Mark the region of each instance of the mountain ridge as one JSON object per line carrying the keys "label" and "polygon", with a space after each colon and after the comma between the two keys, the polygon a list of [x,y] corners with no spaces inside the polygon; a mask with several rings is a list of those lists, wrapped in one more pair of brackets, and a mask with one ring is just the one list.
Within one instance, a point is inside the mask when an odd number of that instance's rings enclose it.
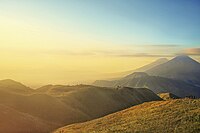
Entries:
{"label": "mountain ridge", "polygon": [[162,64],[160,64],[144,72],[135,72],[128,75],[120,79],[107,81],[108,80],[98,80],[93,83],[93,85],[105,87],[115,87],[119,86],[136,87],[146,87],[150,89],[155,93],[172,93],[180,97],[185,97],[189,95],[194,95],[192,96],[200,97],[200,86],[196,85],[200,83],[200,63],[187,56],[178,56]]}
{"label": "mountain ridge", "polygon": [[155,93],[157,94],[160,93],[165,93],[169,92],[174,94],[180,97],[185,97],[191,95],[198,97],[200,97],[200,88],[180,80],[171,79],[163,77],[155,76],[151,76],[147,74],[143,73],[141,74],[143,75],[137,75],[142,73],[140,73],[133,73],[119,80],[109,81],[104,80],[102,81],[98,81],[94,82],[94,85],[104,87],[115,87],[122,86],[137,88],[145,87],[151,90]]}

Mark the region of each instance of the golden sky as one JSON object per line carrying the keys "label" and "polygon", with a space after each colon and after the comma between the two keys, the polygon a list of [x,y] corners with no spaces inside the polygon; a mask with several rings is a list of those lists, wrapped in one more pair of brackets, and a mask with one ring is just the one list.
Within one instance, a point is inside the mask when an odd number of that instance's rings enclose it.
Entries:
{"label": "golden sky", "polygon": [[112,73],[130,70],[132,70],[146,64],[147,64],[159,57],[133,57],[125,56],[140,51],[141,47],[134,47],[128,45],[124,46],[113,44],[109,42],[98,41],[93,39],[90,39],[83,35],[76,35],[58,31],[51,29],[44,25],[33,25],[24,22],[18,19],[14,19],[0,16],[0,35],[1,33],[0,46],[1,51],[0,54],[0,59],[2,63],[0,66],[0,71],[1,79],[9,78],[23,82],[31,86],[39,86],[45,84],[51,83],[56,84],[66,84],[89,83],[97,79],[112,78],[108,77],[108,73]]}
{"label": "golden sky", "polygon": [[[9,1],[0,1],[0,58],[1,62],[0,67],[0,79],[5,79],[10,78],[21,82],[33,87],[36,87],[47,84],[66,84],[89,83],[97,79],[104,79],[113,78],[110,73],[114,73],[132,70],[147,64],[161,57],[171,58],[178,54],[185,53],[191,55],[196,55],[195,59],[199,59],[200,51],[198,37],[194,36],[197,34],[195,30],[185,29],[185,32],[179,30],[188,26],[182,25],[178,25],[184,27],[173,27],[174,24],[162,21],[170,18],[160,18],[159,14],[149,14],[152,17],[146,16],[149,8],[140,7],[140,18],[137,12],[130,14],[130,10],[137,10],[131,7],[121,10],[109,7],[109,5],[113,7],[113,3],[103,3],[99,4],[91,2],[90,3],[78,1],[74,3],[71,1],[62,1],[58,2],[50,1],[47,3],[44,1],[25,1],[21,2],[13,0]],[[155,19],[161,23],[154,24],[151,17]],[[198,29],[193,23],[197,21],[189,21],[195,26],[190,29]],[[170,26],[174,31],[170,32]],[[156,6],[154,10],[159,10]],[[169,17],[173,17],[170,13]],[[132,6],[139,7],[133,4]]]}

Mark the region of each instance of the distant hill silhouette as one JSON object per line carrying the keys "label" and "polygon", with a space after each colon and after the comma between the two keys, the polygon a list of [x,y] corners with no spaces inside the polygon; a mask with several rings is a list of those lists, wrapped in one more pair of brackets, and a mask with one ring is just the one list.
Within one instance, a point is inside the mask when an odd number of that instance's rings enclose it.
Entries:
{"label": "distant hill silhouette", "polygon": [[178,56],[167,62],[163,64],[161,64],[150,69],[146,71],[144,71],[150,75],[165,77],[175,79],[182,80],[191,84],[200,86],[200,63],[196,61],[188,56],[182,55],[184,56]]}
{"label": "distant hill silhouette", "polygon": [[174,94],[180,97],[185,97],[189,95],[194,95],[192,96],[200,97],[200,88],[191,84],[189,84],[185,82],[180,80],[176,80],[162,77],[154,76],[150,76],[147,74],[143,72],[136,72],[134,73],[129,75],[119,80],[109,81],[104,81],[106,80],[100,81],[95,81],[93,84],[97,86],[111,87],[124,86],[136,88],[138,87],[139,88],[143,87],[148,88],[157,94],[160,93],[165,93],[169,92]]}
{"label": "distant hill silhouette", "polygon": [[34,90],[26,86],[19,82],[17,82],[13,80],[9,79],[4,79],[6,80],[0,80],[0,90],[1,90],[13,93],[25,94],[29,94],[34,92]]}
{"label": "distant hill silhouette", "polygon": [[60,128],[53,133],[91,133],[95,132],[106,133],[114,132],[121,133],[127,132],[128,133],[144,133],[148,132],[157,133],[170,133],[174,132],[181,133],[198,133],[200,125],[199,121],[200,113],[200,100],[184,99],[177,100],[170,100],[164,101],[148,102],[114,113],[101,118],[90,121],[84,123],[80,123],[69,125],[65,127]]}

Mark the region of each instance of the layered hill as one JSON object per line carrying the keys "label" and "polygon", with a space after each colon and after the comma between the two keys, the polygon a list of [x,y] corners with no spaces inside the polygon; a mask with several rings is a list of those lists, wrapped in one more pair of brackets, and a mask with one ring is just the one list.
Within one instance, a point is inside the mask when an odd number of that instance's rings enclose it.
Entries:
{"label": "layered hill", "polygon": [[131,88],[125,87],[117,89],[112,88],[100,87],[92,86],[88,85],[66,86],[59,86],[57,85],[53,86],[48,86],[50,87],[45,86],[37,90],[44,93],[55,97],[67,105],[86,114],[89,118],[85,120],[96,118],[125,108],[145,102],[145,101],[160,100],[160,98],[156,96],[153,92],[147,89],[143,88]]}
{"label": "layered hill", "polygon": [[159,76],[174,79],[181,80],[189,83],[195,85],[200,86],[200,63],[196,61],[188,56],[178,56],[167,62],[156,66],[146,71],[144,71],[150,75]]}
{"label": "layered hill", "polygon": [[6,80],[0,80],[0,90],[12,93],[25,94],[30,94],[34,92],[34,90],[26,86],[19,82],[9,79],[4,79]]}
{"label": "layered hill", "polygon": [[200,88],[196,86],[180,80],[171,79],[157,76],[151,76],[143,72],[136,72],[134,73],[129,75],[119,80],[109,81],[96,81],[95,80],[94,85],[98,86],[111,87],[113,87],[124,86],[136,88],[139,87],[143,87],[148,88],[157,94],[160,93],[172,93],[180,97],[184,97],[192,95],[198,97],[200,97]]}
{"label": "layered hill", "polygon": [[184,99],[180,99],[178,100],[159,101],[155,102],[147,102],[118,112],[98,119],[83,123],[75,124],[70,125],[59,129],[54,132],[55,133],[92,133],[96,132],[101,133],[106,133],[115,132],[122,133],[126,132],[135,133],[141,132],[144,133],[148,132],[149,133],[170,133],[174,132],[183,133],[198,133],[200,130],[200,100]]}
{"label": "layered hill", "polygon": [[[118,89],[85,85],[70,86],[58,85],[48,85],[38,89],[33,92],[26,94],[22,91],[15,91],[17,90],[26,89],[24,88],[16,88],[5,90],[0,88],[0,127],[0,131],[8,133],[10,132],[15,133],[24,133],[28,132],[31,133],[43,133],[52,131],[52,130],[65,125],[80,122],[82,122],[107,115],[114,112],[148,101],[154,101],[162,99],[148,89],[142,88],[130,88],[126,87]],[[14,84],[19,82],[12,81],[11,85]],[[8,127],[14,127],[12,129]],[[17,85],[21,85],[20,83]],[[8,88],[12,88],[11,86]]]}
{"label": "layered hill", "polygon": [[[11,126],[15,127],[16,131],[21,131],[33,133],[36,129],[39,133],[43,133],[43,132],[45,128],[45,132],[50,131],[55,128],[60,126],[69,121],[73,122],[77,120],[76,117],[79,116],[79,119],[88,118],[84,114],[68,106],[54,97],[44,94],[39,94],[25,95],[10,93],[2,91],[0,91],[0,104],[8,109],[11,109],[6,112],[6,116],[4,110],[0,110],[0,115],[1,119],[3,117],[5,121],[1,121],[1,129],[2,129],[6,130],[3,132],[8,132],[11,130],[8,128],[2,127],[3,125],[6,126],[7,121],[13,120],[17,120],[14,122],[10,122],[10,126]],[[28,123],[23,125],[19,123]]]}

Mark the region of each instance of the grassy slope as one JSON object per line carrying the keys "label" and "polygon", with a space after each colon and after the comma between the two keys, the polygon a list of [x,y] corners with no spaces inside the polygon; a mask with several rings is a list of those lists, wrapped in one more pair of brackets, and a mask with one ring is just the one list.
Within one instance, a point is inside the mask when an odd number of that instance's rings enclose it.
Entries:
{"label": "grassy slope", "polygon": [[154,102],[150,102],[144,103],[116,113],[94,120],[88,122],[77,124],[70,125],[59,129],[54,133],[69,133],[67,132],[73,133],[86,132],[84,133],[93,132],[110,132],[108,133],[117,132],[137,132],[141,133],[142,132],[155,133],[159,132],[160,133],[173,133],[171,132],[178,133],[196,133],[200,132],[200,100],[184,99],[177,99],[179,100],[158,101]]}

